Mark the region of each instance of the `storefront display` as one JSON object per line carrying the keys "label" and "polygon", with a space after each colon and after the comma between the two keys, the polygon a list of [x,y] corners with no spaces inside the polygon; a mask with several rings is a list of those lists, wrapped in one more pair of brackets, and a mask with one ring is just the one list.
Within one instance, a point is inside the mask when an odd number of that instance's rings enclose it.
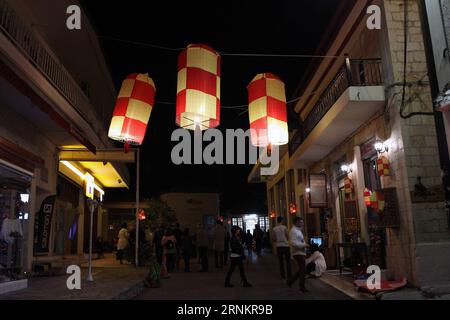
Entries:
{"label": "storefront display", "polygon": [[29,194],[29,190],[31,179],[30,177],[4,165],[0,165],[0,283],[16,280],[20,280],[23,278],[24,258],[24,252],[27,239],[26,234],[26,230],[29,214],[28,210]]}

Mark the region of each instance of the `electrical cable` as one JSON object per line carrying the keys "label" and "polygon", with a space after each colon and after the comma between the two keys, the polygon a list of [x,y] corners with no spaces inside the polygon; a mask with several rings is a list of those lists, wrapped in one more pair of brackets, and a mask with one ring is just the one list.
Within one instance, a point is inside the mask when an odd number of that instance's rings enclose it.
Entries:
{"label": "electrical cable", "polygon": [[[295,54],[277,54],[273,53],[269,54],[259,53],[236,53],[221,51],[217,51],[221,56],[238,57],[270,57],[293,58],[326,58],[333,59],[346,57],[342,55],[317,55]],[[99,38],[112,41],[147,47],[174,52],[180,52],[186,48],[176,48],[152,44],[144,42],[135,41],[106,36],[99,36]]]}
{"label": "electrical cable", "polygon": [[404,50],[403,59],[404,57],[403,66],[403,74],[402,93],[402,97],[400,109],[400,116],[402,119],[406,119],[410,118],[414,116],[423,115],[430,116],[434,116],[434,112],[412,112],[405,115],[404,113],[406,106],[406,100],[407,74],[408,42],[408,0],[404,0]]}

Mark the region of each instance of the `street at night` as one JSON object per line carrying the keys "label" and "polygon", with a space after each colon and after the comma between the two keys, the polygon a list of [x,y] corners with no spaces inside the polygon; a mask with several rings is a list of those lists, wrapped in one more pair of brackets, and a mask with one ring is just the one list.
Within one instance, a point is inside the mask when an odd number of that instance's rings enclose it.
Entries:
{"label": "street at night", "polygon": [[[0,0],[0,314],[17,300],[57,300],[64,301],[110,300],[114,311],[118,300],[127,300],[131,311],[134,306],[146,306],[151,316],[156,308],[180,319],[234,316],[281,316],[281,310],[294,317],[306,311],[331,312],[380,300],[450,300],[450,0],[334,0],[190,1]],[[224,300],[231,309],[219,316],[217,306]],[[311,300],[332,303],[332,307],[305,304]]]}

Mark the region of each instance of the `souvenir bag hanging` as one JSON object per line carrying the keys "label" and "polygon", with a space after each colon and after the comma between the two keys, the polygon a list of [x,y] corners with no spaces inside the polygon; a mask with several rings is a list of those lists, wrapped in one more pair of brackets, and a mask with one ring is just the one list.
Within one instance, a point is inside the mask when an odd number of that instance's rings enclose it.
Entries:
{"label": "souvenir bag hanging", "polygon": [[390,164],[388,158],[384,156],[381,156],[381,157],[377,159],[377,170],[380,177],[385,176],[389,176],[390,174]]}
{"label": "souvenir bag hanging", "polygon": [[364,191],[364,200],[366,207],[370,207],[371,205],[371,200],[372,192],[367,188],[365,188]]}

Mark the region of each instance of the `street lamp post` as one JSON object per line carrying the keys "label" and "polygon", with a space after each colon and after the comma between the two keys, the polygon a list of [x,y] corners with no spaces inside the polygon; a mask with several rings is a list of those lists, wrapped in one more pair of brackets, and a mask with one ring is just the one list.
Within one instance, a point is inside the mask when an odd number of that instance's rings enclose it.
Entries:
{"label": "street lamp post", "polygon": [[92,282],[94,281],[92,274],[92,259],[93,231],[93,215],[95,210],[98,206],[98,201],[94,200],[88,198],[87,200],[90,213],[90,226],[89,247],[89,268],[87,281]]}

